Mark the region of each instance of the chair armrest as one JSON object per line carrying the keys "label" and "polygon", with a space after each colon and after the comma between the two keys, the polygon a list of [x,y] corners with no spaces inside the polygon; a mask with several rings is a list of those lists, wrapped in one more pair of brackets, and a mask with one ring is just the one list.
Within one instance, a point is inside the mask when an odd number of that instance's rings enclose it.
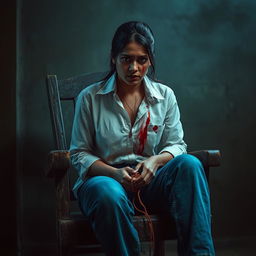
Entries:
{"label": "chair armrest", "polygon": [[54,151],[50,151],[48,155],[48,163],[45,172],[46,176],[50,178],[62,176],[66,173],[70,166],[70,152],[67,150],[52,150]]}
{"label": "chair armrest", "polygon": [[219,150],[201,150],[199,151],[195,151],[189,152],[187,153],[193,155],[196,157],[201,161],[204,167],[211,167],[220,166],[221,160],[221,155]]}
{"label": "chair armrest", "polygon": [[[49,152],[48,157],[48,162],[45,173],[47,177],[51,178],[64,175],[66,173],[70,166],[70,152],[67,150],[54,150]],[[194,151],[190,152],[187,153],[193,155],[196,157],[201,161],[204,167],[209,167],[220,166],[221,155],[219,150],[202,150],[198,151]]]}

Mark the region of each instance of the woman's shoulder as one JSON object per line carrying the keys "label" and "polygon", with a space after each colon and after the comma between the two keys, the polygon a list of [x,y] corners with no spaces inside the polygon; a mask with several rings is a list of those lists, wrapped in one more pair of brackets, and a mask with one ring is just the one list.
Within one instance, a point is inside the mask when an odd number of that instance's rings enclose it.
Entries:
{"label": "woman's shoulder", "polygon": [[82,98],[87,97],[91,97],[95,95],[96,95],[96,94],[104,85],[104,81],[98,81],[100,82],[96,82],[86,86],[85,88],[81,90],[78,96],[78,97]]}
{"label": "woman's shoulder", "polygon": [[170,97],[175,97],[175,94],[173,88],[172,90],[172,85],[170,85],[170,84],[160,80],[151,80],[150,78],[153,88],[165,98]]}

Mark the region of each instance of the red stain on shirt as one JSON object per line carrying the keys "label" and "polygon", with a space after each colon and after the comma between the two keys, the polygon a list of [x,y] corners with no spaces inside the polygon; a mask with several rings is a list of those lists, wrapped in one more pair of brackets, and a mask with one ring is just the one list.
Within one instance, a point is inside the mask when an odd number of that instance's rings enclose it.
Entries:
{"label": "red stain on shirt", "polygon": [[156,124],[153,128],[153,131],[156,132],[157,132],[158,128],[158,126]]}
{"label": "red stain on shirt", "polygon": [[140,130],[138,135],[139,141],[139,145],[138,149],[137,154],[142,155],[142,153],[144,149],[147,138],[148,124],[149,126],[150,120],[150,113],[148,110],[148,116],[144,127],[143,125]]}

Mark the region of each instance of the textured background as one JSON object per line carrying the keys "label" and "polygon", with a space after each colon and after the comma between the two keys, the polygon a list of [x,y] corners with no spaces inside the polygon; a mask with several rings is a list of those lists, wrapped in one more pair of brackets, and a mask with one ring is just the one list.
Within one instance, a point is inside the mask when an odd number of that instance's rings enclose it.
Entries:
{"label": "textured background", "polygon": [[[44,177],[44,169],[47,152],[54,148],[46,91],[45,79],[47,74],[57,74],[59,78],[64,78],[82,73],[87,73],[107,70],[111,39],[117,26],[126,21],[139,20],[147,22],[153,29],[156,41],[157,78],[165,82],[175,91],[181,112],[181,116],[185,132],[185,139],[189,146],[189,150],[206,149],[221,149],[223,158],[221,167],[211,170],[211,186],[213,221],[213,234],[215,238],[249,236],[256,235],[255,180],[255,132],[256,128],[255,111],[255,60],[256,52],[255,45],[256,3],[252,0],[216,0],[212,1],[198,0],[193,1],[165,0],[156,2],[152,0],[130,1],[79,0],[73,1],[46,0],[42,1],[16,0],[17,13],[8,10],[17,20],[17,25],[8,24],[17,34],[17,47],[16,58],[17,63],[16,70],[9,70],[9,75],[16,75],[16,81],[7,80],[6,92],[13,101],[16,92],[16,107],[12,100],[9,127],[16,123],[17,148],[17,177],[18,197],[17,204],[11,203],[11,207],[19,211],[18,216],[22,242],[25,247],[47,246],[55,243],[55,208],[53,184]],[[7,148],[16,131],[0,128],[7,136],[3,148]]]}

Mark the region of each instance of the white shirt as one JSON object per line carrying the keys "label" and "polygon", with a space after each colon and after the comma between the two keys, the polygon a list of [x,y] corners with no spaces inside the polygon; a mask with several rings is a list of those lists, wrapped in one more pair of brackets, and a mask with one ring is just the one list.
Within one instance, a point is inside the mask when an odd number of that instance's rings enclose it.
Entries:
{"label": "white shirt", "polygon": [[[74,195],[77,196],[77,191],[85,179],[88,169],[95,161],[100,159],[111,165],[124,163],[129,164],[135,164],[153,155],[159,154],[165,151],[171,153],[174,157],[181,154],[186,153],[187,146],[183,140],[183,132],[182,125],[180,121],[180,114],[175,95],[169,87],[160,83],[153,81],[146,76],[144,77],[145,97],[141,103],[133,126],[132,127],[130,119],[121,101],[116,93],[116,74],[113,74],[105,83],[101,81],[93,84],[81,91],[77,99],[72,132],[70,151],[72,164],[78,172],[79,177],[73,188]],[[146,135],[142,135],[144,129]]]}

